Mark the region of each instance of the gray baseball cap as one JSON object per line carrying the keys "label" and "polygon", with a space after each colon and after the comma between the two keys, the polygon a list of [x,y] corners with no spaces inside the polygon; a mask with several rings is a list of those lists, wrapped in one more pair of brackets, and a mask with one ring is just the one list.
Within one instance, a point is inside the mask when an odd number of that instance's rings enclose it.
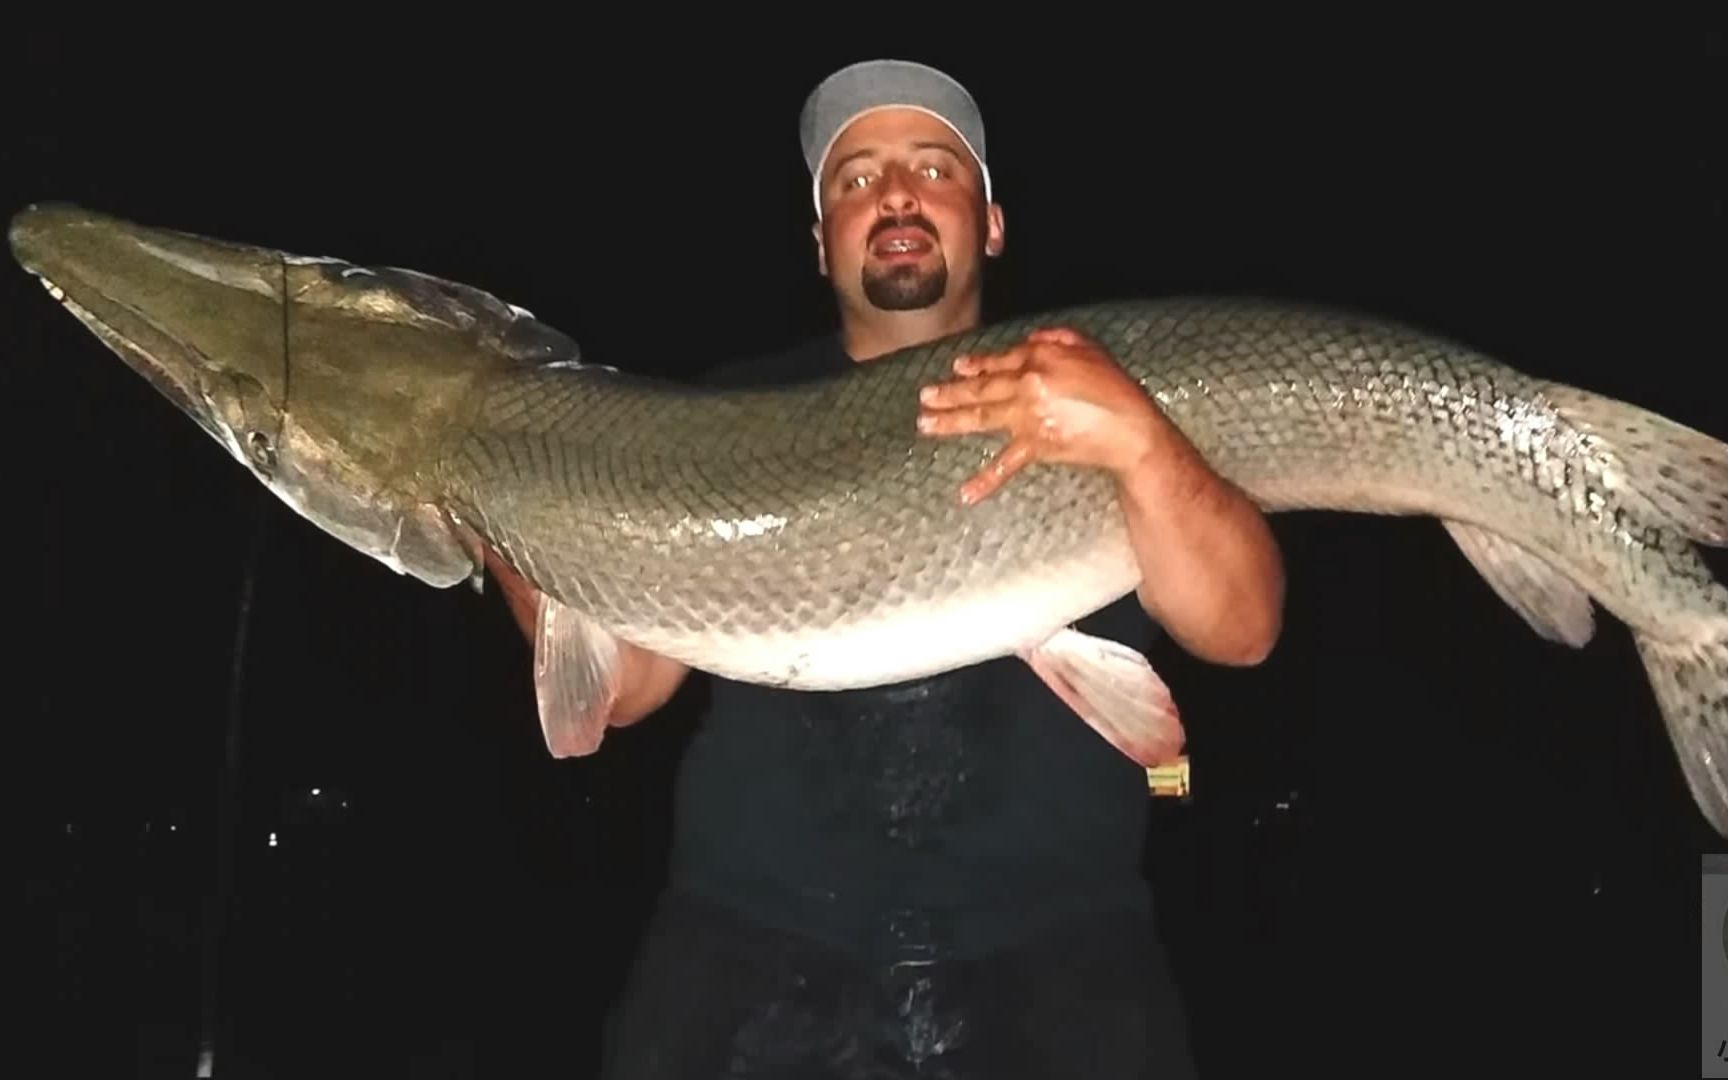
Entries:
{"label": "gray baseball cap", "polygon": [[863,113],[881,107],[910,107],[927,111],[953,129],[980,164],[987,202],[992,199],[991,177],[985,161],[985,135],[981,112],[970,93],[954,78],[937,69],[917,62],[892,59],[877,59],[852,64],[829,75],[809,94],[800,115],[800,134],[804,156],[812,176],[812,193],[818,217],[821,213],[820,174],[828,152],[844,128]]}

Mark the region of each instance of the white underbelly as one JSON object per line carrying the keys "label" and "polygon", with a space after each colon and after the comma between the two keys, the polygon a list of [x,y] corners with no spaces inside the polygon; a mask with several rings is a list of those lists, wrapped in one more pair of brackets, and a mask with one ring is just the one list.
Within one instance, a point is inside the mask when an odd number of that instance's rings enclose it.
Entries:
{"label": "white underbelly", "polygon": [[716,675],[743,681],[808,690],[846,689],[913,679],[1011,654],[1036,645],[1064,626],[1119,599],[1138,585],[1139,571],[1126,547],[1116,544],[1102,544],[1096,550],[963,594],[909,599],[889,610],[819,630],[791,626],[773,632],[748,634],[684,633],[642,643]]}

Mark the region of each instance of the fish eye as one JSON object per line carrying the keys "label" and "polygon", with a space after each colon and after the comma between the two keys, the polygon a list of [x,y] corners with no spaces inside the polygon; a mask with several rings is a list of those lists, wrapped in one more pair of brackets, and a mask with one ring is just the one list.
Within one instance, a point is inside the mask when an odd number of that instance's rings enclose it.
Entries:
{"label": "fish eye", "polygon": [[269,435],[261,430],[254,430],[248,434],[246,442],[248,450],[254,462],[262,469],[267,472],[273,471],[276,465],[276,454]]}

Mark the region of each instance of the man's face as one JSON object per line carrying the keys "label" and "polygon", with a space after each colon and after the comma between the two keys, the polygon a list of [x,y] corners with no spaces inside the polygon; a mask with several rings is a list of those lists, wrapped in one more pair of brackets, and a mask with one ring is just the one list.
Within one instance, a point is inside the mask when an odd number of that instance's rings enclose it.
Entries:
{"label": "man's face", "polygon": [[947,125],[923,112],[910,109],[882,109],[857,119],[839,136],[825,163],[822,184],[823,219],[815,228],[822,270],[853,303],[862,300],[885,311],[928,308],[948,298],[975,293],[982,257],[998,252],[1001,242],[1000,209],[984,204],[981,173],[964,144]]}

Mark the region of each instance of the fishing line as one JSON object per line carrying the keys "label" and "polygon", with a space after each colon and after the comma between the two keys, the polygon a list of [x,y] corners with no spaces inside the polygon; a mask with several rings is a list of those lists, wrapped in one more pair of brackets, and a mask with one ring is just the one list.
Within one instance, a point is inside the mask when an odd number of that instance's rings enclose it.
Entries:
{"label": "fishing line", "polygon": [[[205,924],[200,1049],[195,1076],[202,1078],[214,1077],[219,1017],[218,1000],[220,943],[228,921],[236,869],[235,858],[240,812],[243,675],[253,596],[267,530],[270,493],[254,489],[249,549],[242,571],[231,666],[223,756],[219,769],[216,815],[217,827],[217,886]],[[289,379],[291,370],[289,339],[289,297],[285,262],[279,258],[282,287],[282,343],[283,379],[282,400],[271,447],[273,453],[279,443],[287,413]]]}
{"label": "fishing line", "polygon": [[201,1043],[197,1076],[205,1079],[214,1075],[218,1017],[219,947],[227,924],[235,875],[235,855],[240,813],[243,674],[255,582],[263,550],[268,518],[266,500],[262,493],[253,499],[251,541],[243,568],[231,665],[223,754],[219,770],[217,808],[217,885],[206,926],[204,965]]}

